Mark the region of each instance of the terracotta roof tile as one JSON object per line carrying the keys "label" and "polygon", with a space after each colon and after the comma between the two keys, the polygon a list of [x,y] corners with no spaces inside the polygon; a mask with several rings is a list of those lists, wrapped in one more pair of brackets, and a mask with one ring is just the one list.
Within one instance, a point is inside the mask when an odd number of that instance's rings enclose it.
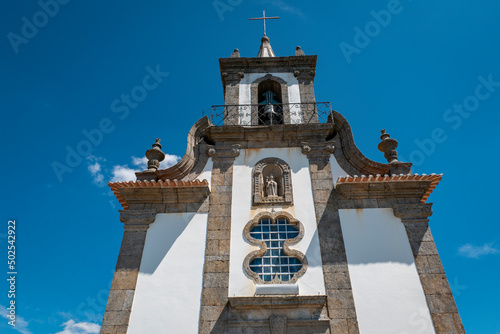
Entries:
{"label": "terracotta roof tile", "polygon": [[424,204],[432,192],[436,187],[442,178],[443,174],[433,174],[435,173],[429,175],[425,174],[409,174],[391,175],[393,176],[385,175],[362,175],[360,176],[356,175],[352,176],[340,177],[337,180],[337,184],[348,183],[357,183],[380,182],[386,182],[409,181],[431,181],[430,187],[424,195],[420,201]]}
{"label": "terracotta roof tile", "polygon": [[153,181],[140,181],[118,182],[109,182],[108,185],[111,189],[119,202],[125,210],[128,210],[129,206],[128,204],[122,196],[119,190],[122,188],[184,188],[205,187],[209,185],[208,181],[206,180],[181,181],[177,180],[167,180],[163,181],[161,180],[157,181],[151,180]]}

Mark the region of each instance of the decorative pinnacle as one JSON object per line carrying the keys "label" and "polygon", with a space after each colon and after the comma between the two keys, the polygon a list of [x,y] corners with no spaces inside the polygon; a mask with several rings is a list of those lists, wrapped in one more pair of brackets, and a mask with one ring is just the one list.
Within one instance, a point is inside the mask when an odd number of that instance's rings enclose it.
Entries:
{"label": "decorative pinnacle", "polygon": [[231,55],[230,57],[233,58],[240,57],[239,49],[235,48],[237,49],[234,49],[234,51]]}
{"label": "decorative pinnacle", "polygon": [[148,170],[151,171],[155,171],[159,168],[160,164],[160,162],[164,160],[165,158],[165,153],[161,151],[162,145],[161,147],[160,141],[162,141],[158,138],[156,138],[156,142],[153,144],[151,149],[147,150],[145,154],[148,159]]}
{"label": "decorative pinnacle", "polygon": [[300,46],[298,46],[296,47],[295,56],[305,56],[305,54],[303,50],[302,50]]}
{"label": "decorative pinnacle", "polygon": [[398,147],[398,143],[396,139],[390,138],[390,136],[386,131],[384,128],[382,131],[381,129],[381,141],[378,145],[378,149],[382,152],[384,153],[384,157],[386,158],[389,163],[396,163],[400,162],[397,159],[398,154],[396,150],[394,150]]}

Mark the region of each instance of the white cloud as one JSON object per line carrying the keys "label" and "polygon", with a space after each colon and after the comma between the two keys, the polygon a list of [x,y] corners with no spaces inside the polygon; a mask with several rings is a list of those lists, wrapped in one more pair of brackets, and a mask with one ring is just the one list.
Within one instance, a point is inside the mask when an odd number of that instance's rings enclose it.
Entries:
{"label": "white cloud", "polygon": [[125,165],[117,165],[113,167],[112,171],[112,175],[111,182],[120,182],[135,181],[136,177],[135,172],[141,171],[138,169],[132,169]]}
{"label": "white cloud", "polygon": [[101,166],[100,164],[96,162],[95,164],[92,164],[88,166],[89,171],[94,175],[100,171],[101,170]]}
{"label": "white cloud", "polygon": [[[160,162],[160,169],[166,169],[176,164],[181,158],[178,156],[174,155],[166,154],[164,160]],[[142,171],[147,169],[148,159],[145,157],[140,158],[132,156],[132,164],[137,167]]]}
{"label": "white cloud", "polygon": [[459,255],[464,256],[470,258],[478,258],[485,255],[495,254],[500,252],[500,250],[494,247],[493,248],[493,243],[488,243],[490,244],[485,244],[481,246],[475,246],[471,244],[466,244],[460,247],[458,250]]}
{"label": "white cloud", "polygon": [[[112,170],[112,175],[111,182],[120,182],[135,181],[136,179],[135,173],[146,170],[147,168],[148,159],[145,157],[140,158],[132,156],[132,164],[138,168],[131,168],[127,165],[115,165]],[[160,164],[160,169],[166,169],[176,164],[180,160],[180,156],[166,154],[165,158]]]}
{"label": "white cloud", "polygon": [[100,330],[100,325],[94,323],[84,322],[75,322],[75,321],[71,319],[61,325],[65,327],[64,328],[63,331],[58,332],[55,334],[98,334]]}
{"label": "white cloud", "polygon": [[[12,328],[22,334],[32,334],[32,333],[28,328],[28,322],[26,321],[21,317],[17,315],[16,314],[16,319],[15,326],[12,326]],[[6,321],[11,321],[10,317],[9,316],[9,311],[5,306],[1,305],[0,306],[0,316],[6,319],[8,320]]]}
{"label": "white cloud", "polygon": [[290,5],[286,3],[282,0],[269,0],[271,1],[266,1],[268,2],[272,5],[283,11],[285,11],[296,15],[302,18],[305,18],[305,16],[302,11],[298,8]]}
{"label": "white cloud", "polygon": [[[129,165],[116,165],[112,167],[110,181],[113,182],[122,182],[135,181],[136,177],[135,173],[142,171],[147,170],[148,159],[145,157],[138,157],[132,156],[131,158],[133,167],[129,167]],[[89,162],[88,169],[93,178],[93,182],[99,186],[105,186],[105,174],[110,175],[104,172],[103,164],[101,163],[106,160],[99,157],[92,156],[88,157]],[[166,154],[165,159],[160,164],[160,169],[166,169],[176,164],[181,158],[175,155]]]}
{"label": "white cloud", "polygon": [[137,167],[142,170],[148,169],[147,168],[148,159],[145,157],[140,158],[132,156],[132,164]]}
{"label": "white cloud", "polygon": [[92,155],[87,157],[88,162],[88,166],[87,167],[89,172],[90,172],[93,179],[93,183],[99,186],[103,186],[105,185],[104,180],[104,176],[102,173],[102,166],[100,162],[106,161],[105,160],[105,159],[98,157],[92,156]]}
{"label": "white cloud", "polygon": [[160,163],[160,169],[166,169],[176,164],[181,158],[180,156],[166,154],[166,156],[164,160]]}

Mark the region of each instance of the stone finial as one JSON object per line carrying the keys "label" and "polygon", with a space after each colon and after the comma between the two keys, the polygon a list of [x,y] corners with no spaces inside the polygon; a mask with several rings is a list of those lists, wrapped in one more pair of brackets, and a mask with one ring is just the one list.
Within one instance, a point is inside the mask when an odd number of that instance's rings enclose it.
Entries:
{"label": "stone finial", "polygon": [[257,57],[275,57],[275,54],[271,46],[269,37],[265,36],[263,36],[261,40],[261,45]]}
{"label": "stone finial", "polygon": [[237,48],[233,50],[235,51],[231,54],[230,58],[238,58],[240,57],[239,48],[238,50]]}
{"label": "stone finial", "polygon": [[302,50],[300,46],[298,46],[296,47],[295,56],[305,56],[305,54],[303,50]]}
{"label": "stone finial", "polygon": [[164,160],[165,158],[165,153],[161,151],[162,146],[161,146],[159,137],[157,138],[155,143],[153,144],[151,149],[147,150],[145,154],[148,160],[148,170],[151,171],[155,171],[159,168],[160,164],[160,162]]}
{"label": "stone finial", "polygon": [[382,135],[381,136],[381,141],[378,145],[378,149],[382,152],[384,153],[384,157],[386,158],[389,163],[398,163],[397,156],[398,155],[396,150],[394,150],[398,147],[398,143],[396,139],[390,138],[390,136],[386,131],[384,128],[383,130],[381,130]]}

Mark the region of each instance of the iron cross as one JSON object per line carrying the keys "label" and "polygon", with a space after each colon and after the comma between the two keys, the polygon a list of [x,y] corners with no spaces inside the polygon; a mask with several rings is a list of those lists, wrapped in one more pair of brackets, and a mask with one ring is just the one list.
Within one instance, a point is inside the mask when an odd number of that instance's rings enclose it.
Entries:
{"label": "iron cross", "polygon": [[265,12],[265,10],[263,10],[263,17],[259,18],[251,18],[248,20],[263,20],[264,32],[264,36],[266,36],[266,19],[279,19],[279,17],[266,17]]}

